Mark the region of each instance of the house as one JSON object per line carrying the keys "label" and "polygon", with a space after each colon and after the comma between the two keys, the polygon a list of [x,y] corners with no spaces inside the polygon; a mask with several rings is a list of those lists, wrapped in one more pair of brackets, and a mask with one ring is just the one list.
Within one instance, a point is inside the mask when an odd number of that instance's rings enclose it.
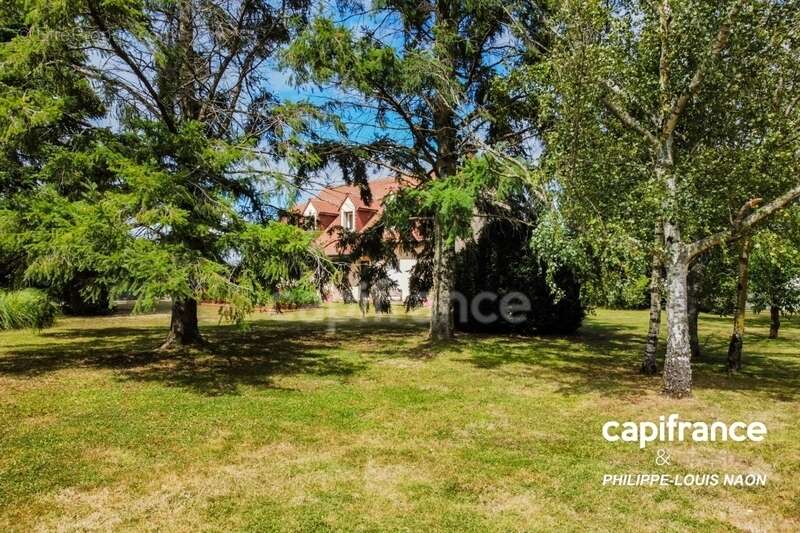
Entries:
{"label": "house", "polygon": [[[399,188],[412,185],[413,181],[409,178],[384,178],[370,181],[369,186],[373,198],[368,205],[362,200],[359,187],[344,185],[324,188],[304,203],[295,206],[294,210],[313,221],[313,225],[320,233],[316,240],[318,245],[333,262],[342,259],[339,244],[339,232],[341,228],[360,233],[378,222],[383,211],[384,201]],[[410,273],[417,260],[410,254],[398,250],[399,270],[391,269],[387,274],[398,284],[392,295],[393,300],[403,300],[409,295]],[[359,298],[359,285],[354,272],[350,272],[350,284],[353,297]],[[342,296],[337,290],[331,290],[333,300],[341,300]],[[370,261],[365,257],[362,261]]]}

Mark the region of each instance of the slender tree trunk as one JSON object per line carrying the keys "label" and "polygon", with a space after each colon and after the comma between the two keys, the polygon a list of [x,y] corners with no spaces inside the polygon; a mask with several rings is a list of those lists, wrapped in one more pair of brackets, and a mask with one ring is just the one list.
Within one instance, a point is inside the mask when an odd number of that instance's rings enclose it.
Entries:
{"label": "slender tree trunk", "polygon": [[742,358],[743,338],[745,326],[745,316],[748,291],[749,271],[749,256],[753,245],[752,240],[748,235],[742,239],[738,261],[738,277],[736,303],[734,312],[733,329],[728,351],[727,362],[729,372],[734,372],[740,370],[742,365]]}
{"label": "slender tree trunk", "polygon": [[686,245],[683,241],[681,229],[673,214],[678,196],[678,187],[676,177],[673,172],[673,140],[671,135],[662,141],[657,152],[656,177],[665,184],[667,195],[664,204],[665,218],[663,224],[665,250],[667,318],[667,342],[663,375],[663,385],[664,393],[670,396],[679,398],[691,395],[691,384],[692,378],[688,307],[688,275],[690,260]]}
{"label": "slender tree trunk", "polygon": [[691,395],[691,345],[690,340],[687,298],[688,292],[688,260],[682,245],[672,245],[676,248],[670,256],[667,268],[667,326],[668,332],[664,371],[664,390],[666,394],[679,398]]}
{"label": "slender tree trunk", "polygon": [[197,309],[197,300],[190,298],[184,299],[173,299],[171,315],[170,331],[165,341],[161,347],[162,350],[172,348],[177,346],[196,345],[204,344],[204,340],[199,331]]}
{"label": "slender tree trunk", "polygon": [[657,372],[656,353],[657,353],[661,319],[661,305],[662,295],[661,291],[662,277],[662,262],[660,256],[660,250],[663,245],[663,229],[661,221],[657,221],[655,231],[655,248],[651,260],[650,297],[650,309],[648,335],[643,357],[641,368],[641,372],[645,374],[652,375]]}
{"label": "slender tree trunk", "polygon": [[698,301],[700,288],[702,265],[699,261],[695,261],[689,269],[688,287],[687,310],[688,314],[691,354],[692,360],[697,360],[701,356],[698,325],[699,319],[699,314]]}
{"label": "slender tree trunk", "polygon": [[770,308],[770,314],[771,320],[769,338],[773,339],[778,337],[780,326],[780,307],[773,305]]}
{"label": "slender tree trunk", "polygon": [[447,243],[444,234],[444,230],[439,221],[434,220],[434,240],[433,277],[430,330],[430,339],[435,340],[446,340],[453,337],[453,318],[451,308],[451,297],[453,273],[452,266],[454,251]]}

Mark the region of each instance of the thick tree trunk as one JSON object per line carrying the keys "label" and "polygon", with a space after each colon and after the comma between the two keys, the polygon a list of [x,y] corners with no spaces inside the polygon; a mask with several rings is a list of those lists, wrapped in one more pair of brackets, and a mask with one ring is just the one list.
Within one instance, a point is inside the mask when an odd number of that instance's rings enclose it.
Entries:
{"label": "thick tree trunk", "polygon": [[453,319],[451,307],[451,296],[453,275],[452,264],[454,252],[447,243],[444,234],[444,230],[439,221],[434,220],[434,254],[432,272],[433,279],[431,309],[430,336],[431,340],[446,340],[453,337]]}
{"label": "thick tree trunk", "polygon": [[778,337],[780,326],[780,309],[778,306],[772,305],[770,309],[770,315],[771,319],[770,328],[769,338],[773,339]]}
{"label": "thick tree trunk", "polygon": [[688,314],[691,356],[693,360],[699,359],[701,355],[698,329],[699,315],[698,300],[699,296],[702,265],[696,261],[690,268],[689,272],[688,285],[687,312]]}
{"label": "thick tree trunk", "polygon": [[165,341],[160,348],[163,350],[173,348],[177,346],[198,345],[204,344],[204,340],[200,334],[198,325],[197,304],[197,300],[190,298],[185,299],[173,299],[171,318],[170,331]]}
{"label": "thick tree trunk", "polygon": [[753,245],[751,237],[747,236],[742,240],[740,250],[738,262],[738,275],[736,304],[734,312],[733,330],[728,350],[727,363],[729,372],[734,372],[740,370],[742,365],[742,358],[743,338],[745,326],[745,318],[748,288],[749,274],[749,256]]}
{"label": "thick tree trunk", "polygon": [[662,295],[661,291],[662,275],[662,262],[660,256],[660,249],[663,245],[663,229],[660,221],[656,222],[655,239],[656,248],[653,253],[651,260],[650,299],[650,309],[648,335],[643,357],[641,368],[641,372],[650,375],[657,373],[656,352],[657,354],[661,317],[661,305]]}
{"label": "thick tree trunk", "polygon": [[679,398],[691,395],[691,345],[690,341],[687,298],[688,290],[688,260],[681,246],[675,246],[668,263],[666,284],[667,292],[667,326],[668,332],[664,371],[664,390],[666,394]]}

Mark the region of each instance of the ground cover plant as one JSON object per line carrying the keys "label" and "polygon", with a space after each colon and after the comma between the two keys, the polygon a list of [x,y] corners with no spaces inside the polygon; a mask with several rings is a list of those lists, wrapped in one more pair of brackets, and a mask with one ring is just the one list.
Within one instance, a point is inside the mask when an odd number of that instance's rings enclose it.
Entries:
{"label": "ground cover plant", "polygon": [[54,303],[41,291],[34,289],[25,289],[17,291],[6,291],[0,290],[0,330],[6,330],[28,328],[40,329],[52,325],[54,321],[57,309]]}
{"label": "ground cover plant", "polygon": [[[743,372],[729,377],[724,370],[730,319],[703,314],[699,324],[704,358],[696,363],[694,397],[676,402],[660,395],[660,378],[637,374],[648,322],[647,311],[598,311],[588,316],[579,332],[571,338],[459,335],[452,344],[428,343],[425,310],[361,319],[357,306],[337,305],[277,315],[257,314],[247,332],[219,323],[216,306],[201,305],[200,318],[209,346],[169,353],[156,350],[166,331],[168,307],[161,314],[60,319],[54,329],[0,332],[0,528],[4,531],[43,529],[84,530],[320,530],[389,529],[478,531],[493,530],[615,530],[797,530],[800,526],[799,482],[800,418],[800,323],[795,317],[784,321],[779,339],[769,339],[769,316],[749,317]],[[761,420],[770,429],[765,443],[670,443],[671,466],[655,467],[653,450],[602,440],[600,427],[612,415],[619,420],[654,420],[673,411],[686,420]],[[756,472],[768,475],[767,487],[636,488],[600,486],[604,472]]]}

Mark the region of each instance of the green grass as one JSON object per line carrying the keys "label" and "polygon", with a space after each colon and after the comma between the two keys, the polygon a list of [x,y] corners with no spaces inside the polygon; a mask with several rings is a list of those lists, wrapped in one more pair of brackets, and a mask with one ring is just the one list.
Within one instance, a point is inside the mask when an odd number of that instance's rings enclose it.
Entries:
{"label": "green grass", "polygon": [[[661,380],[636,374],[647,318],[645,312],[599,311],[570,339],[461,336],[451,345],[428,345],[423,314],[361,320],[356,307],[336,306],[295,313],[256,316],[249,331],[218,324],[214,307],[202,308],[202,330],[212,345],[202,351],[163,353],[154,351],[166,333],[167,314],[59,320],[53,330],[0,332],[0,529],[127,530],[490,530],[798,530],[800,526],[800,322],[784,323],[779,340],[768,340],[766,316],[749,322],[743,373],[731,378],[722,371],[730,320],[705,315],[700,326],[705,358],[695,365],[695,395],[677,402],[658,395]],[[654,420],[673,411],[690,420],[765,421],[770,431],[765,443],[669,444],[672,466],[655,467],[653,449],[603,441],[599,430],[606,420]],[[752,472],[768,473],[767,487],[636,488],[600,486],[603,473]]]}

